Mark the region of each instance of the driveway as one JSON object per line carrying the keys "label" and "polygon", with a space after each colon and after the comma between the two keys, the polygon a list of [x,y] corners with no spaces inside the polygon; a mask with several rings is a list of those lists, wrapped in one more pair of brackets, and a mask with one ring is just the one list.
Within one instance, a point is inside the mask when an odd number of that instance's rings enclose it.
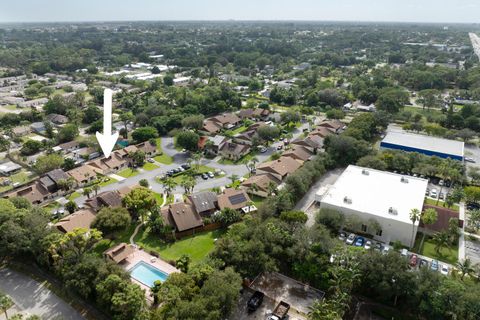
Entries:
{"label": "driveway", "polygon": [[[25,314],[37,315],[44,319],[84,320],[85,318],[69,305],[41,284],[25,275],[9,269],[0,269],[0,290],[10,296],[16,306],[16,310],[20,311]],[[4,315],[0,315],[0,319],[4,319]],[[11,317],[13,314],[9,314]]]}
{"label": "driveway", "polygon": [[308,217],[307,225],[309,226],[313,225],[314,221],[314,217],[316,210],[306,210],[311,206],[315,200],[315,195],[319,188],[323,186],[326,186],[334,184],[338,177],[342,174],[345,169],[343,168],[327,171],[309,190],[304,196],[297,204],[295,207],[295,210],[303,211],[307,213]]}

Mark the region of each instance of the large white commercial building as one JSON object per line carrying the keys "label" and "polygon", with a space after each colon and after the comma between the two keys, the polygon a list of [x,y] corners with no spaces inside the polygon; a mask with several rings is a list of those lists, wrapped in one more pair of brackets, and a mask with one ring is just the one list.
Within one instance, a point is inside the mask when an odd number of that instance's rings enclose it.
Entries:
{"label": "large white commercial building", "polygon": [[[361,231],[374,235],[374,239],[387,243],[398,240],[409,247],[412,233],[412,222],[410,218],[411,209],[418,209],[421,213],[428,181],[424,179],[350,165],[331,187],[319,190],[316,199],[320,203],[320,207],[338,210],[346,215],[357,215],[362,221]],[[376,220],[381,226],[381,230],[371,227],[372,219]],[[415,226],[415,233],[418,226],[418,221]]]}

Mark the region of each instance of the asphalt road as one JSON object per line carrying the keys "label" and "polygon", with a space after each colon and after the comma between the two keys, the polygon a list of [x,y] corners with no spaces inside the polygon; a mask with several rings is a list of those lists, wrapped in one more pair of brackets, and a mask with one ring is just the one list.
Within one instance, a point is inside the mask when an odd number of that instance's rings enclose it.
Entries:
{"label": "asphalt road", "polygon": [[[0,269],[0,290],[11,297],[15,304],[14,309],[23,313],[21,314],[37,315],[44,319],[82,320],[86,319],[69,305],[40,283],[32,279],[27,276],[9,269]],[[0,319],[4,319],[3,313]],[[9,314],[11,317],[13,314]]]}

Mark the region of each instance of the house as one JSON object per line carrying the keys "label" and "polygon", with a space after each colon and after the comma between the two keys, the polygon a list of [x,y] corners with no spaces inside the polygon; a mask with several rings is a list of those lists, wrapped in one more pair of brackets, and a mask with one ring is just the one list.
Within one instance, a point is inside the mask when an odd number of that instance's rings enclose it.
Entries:
{"label": "house", "polygon": [[219,154],[224,158],[236,161],[246,155],[250,152],[250,146],[242,144],[240,144],[232,142],[225,142],[221,147],[219,151]]}
{"label": "house", "polygon": [[103,158],[97,159],[89,163],[93,167],[100,169],[102,174],[105,175],[118,171],[127,167],[128,165],[128,161],[126,152],[120,152],[118,150],[113,152],[109,158]]}
{"label": "house", "polygon": [[233,139],[234,142],[237,143],[250,146],[253,144],[252,141],[253,137],[256,135],[256,130],[249,130],[242,133],[235,135]]}
{"label": "house", "polygon": [[281,181],[276,178],[271,174],[267,173],[262,174],[257,174],[253,176],[242,182],[241,187],[245,190],[250,194],[255,195],[262,197],[267,197],[271,195],[272,191],[276,189],[281,182]]}
{"label": "house", "polygon": [[214,154],[218,154],[218,153],[220,149],[227,140],[227,139],[225,136],[217,135],[213,137],[208,137],[208,140],[211,141],[211,144],[207,144],[206,146],[209,152],[213,153]]}
{"label": "house", "polygon": [[323,127],[332,129],[334,132],[334,133],[338,134],[344,131],[346,127],[346,125],[342,122],[338,120],[327,120],[329,121],[324,121],[317,126],[319,127]]}
{"label": "house", "polygon": [[239,124],[241,120],[236,114],[232,113],[226,113],[213,117],[207,119],[207,120],[215,123],[225,129],[229,129],[233,128]]}
{"label": "house", "polygon": [[90,225],[95,219],[94,213],[90,210],[79,210],[59,220],[54,226],[61,232],[65,233],[75,231],[73,230],[81,228],[84,229],[90,229]]}
{"label": "house", "polygon": [[204,225],[201,217],[195,210],[192,205],[185,203],[180,202],[166,206],[161,209],[161,213],[164,219],[165,223],[173,227],[176,232],[181,232],[201,227]]}
{"label": "house", "polygon": [[310,135],[312,136],[308,136],[305,138],[298,138],[292,141],[290,145],[302,146],[312,153],[315,154],[323,147],[324,139],[320,137],[315,135]]}
{"label": "house", "polygon": [[11,161],[7,161],[7,162],[0,163],[0,174],[4,176],[9,176],[18,172],[22,169],[22,166],[19,165]]}
{"label": "house", "polygon": [[300,145],[296,145],[291,149],[283,153],[282,156],[286,157],[290,157],[298,161],[304,162],[309,160],[312,158],[313,154],[310,150]]}
{"label": "house", "polygon": [[207,136],[200,136],[198,142],[197,141],[197,146],[199,150],[204,150],[206,145],[209,140]]}
{"label": "house", "polygon": [[157,147],[149,141],[145,141],[136,145],[136,148],[139,150],[144,152],[147,157],[151,157],[155,155],[157,152]]}
{"label": "house", "polygon": [[65,181],[69,179],[70,176],[67,174],[61,169],[55,169],[49,172],[48,172],[43,176],[39,179],[40,184],[47,190],[51,193],[55,193],[61,189],[61,181]]}
{"label": "house", "polygon": [[30,203],[35,204],[40,204],[49,199],[51,196],[50,192],[43,187],[39,181],[34,181],[33,183],[27,186],[18,189],[5,195],[6,198],[19,197],[23,197],[27,199]]}
{"label": "house", "polygon": [[24,108],[39,107],[45,105],[49,100],[46,98],[39,98],[37,99],[30,100],[26,101],[23,101],[18,103],[18,106]]}
{"label": "house", "polygon": [[26,135],[30,134],[31,130],[29,126],[17,126],[12,129],[12,134],[16,137],[22,137]]}
{"label": "house", "polygon": [[132,245],[124,243],[121,243],[105,251],[103,254],[105,258],[106,259],[110,260],[118,264],[123,262],[125,260],[131,255],[135,252],[135,248]]}
{"label": "house", "polygon": [[229,188],[224,190],[223,194],[218,195],[218,206],[220,210],[227,208],[236,210],[240,210],[243,208],[251,206],[251,201],[245,190],[239,189]]}
{"label": "house", "polygon": [[40,134],[45,134],[46,130],[45,124],[42,122],[35,122],[31,124],[30,127],[33,132]]}
{"label": "house", "polygon": [[243,109],[238,112],[238,115],[242,120],[247,119],[257,120],[258,119],[266,119],[270,113],[271,112],[267,109],[257,108],[253,109],[249,108],[250,109]]}
{"label": "house", "polygon": [[217,194],[213,192],[207,191],[198,192],[191,195],[187,198],[186,203],[192,205],[197,213],[198,213],[202,216],[209,216],[214,213],[217,209]]}
{"label": "house", "polygon": [[222,128],[222,126],[218,123],[213,121],[207,120],[204,123],[202,130],[202,131],[207,133],[208,134],[214,134],[219,132]]}
{"label": "house", "polygon": [[92,198],[86,200],[85,205],[89,208],[97,212],[103,207],[109,207],[113,208],[116,207],[120,207],[122,204],[122,200],[120,194],[116,191],[105,191]]}
{"label": "house", "polygon": [[325,138],[330,135],[335,134],[335,130],[327,127],[317,127],[317,128],[310,132],[309,135],[310,136],[314,136],[312,135],[318,136],[321,138]]}
{"label": "house", "polygon": [[412,246],[412,234],[416,233],[418,226],[418,222],[412,224],[409,213],[414,209],[422,211],[425,193],[429,182],[424,179],[351,165],[345,170],[332,186],[328,188],[319,189],[315,197],[316,201],[320,203],[320,208],[337,210],[347,216],[356,215],[361,221],[359,228],[363,233],[371,235],[375,239],[387,243],[399,241],[406,246]]}
{"label": "house", "polygon": [[64,154],[65,154],[78,150],[80,147],[80,143],[77,141],[72,141],[64,143],[58,145],[58,146]]}
{"label": "house", "polygon": [[250,109],[243,109],[238,112],[238,115],[242,120],[247,119],[252,119],[253,117],[253,113],[254,109],[248,108]]}
{"label": "house", "polygon": [[52,113],[53,114],[48,114],[46,117],[48,121],[52,122],[54,124],[58,125],[62,125],[68,123],[69,121],[68,117],[67,117],[63,115]]}
{"label": "house", "polygon": [[278,159],[273,161],[263,163],[257,166],[257,174],[265,173],[269,173],[278,180],[282,181],[290,174],[294,172],[301,167],[301,163],[298,161],[290,157],[283,157],[283,156]]}
{"label": "house", "polygon": [[98,175],[97,174],[100,170],[97,169],[87,164],[73,169],[67,172],[67,174],[71,176],[75,181],[78,187],[79,186],[80,187],[90,183],[96,180]]}

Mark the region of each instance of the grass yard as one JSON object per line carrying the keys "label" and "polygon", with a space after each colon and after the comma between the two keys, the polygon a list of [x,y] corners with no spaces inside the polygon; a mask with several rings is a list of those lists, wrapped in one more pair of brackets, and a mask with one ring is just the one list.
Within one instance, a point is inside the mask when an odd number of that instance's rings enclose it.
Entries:
{"label": "grass yard", "polygon": [[158,168],[158,166],[152,163],[147,162],[147,163],[144,164],[142,168],[147,171],[150,171]]}
{"label": "grass yard", "polygon": [[140,172],[137,170],[131,168],[127,168],[123,170],[116,174],[122,177],[127,178],[135,176],[139,174]]}
{"label": "grass yard", "polygon": [[[99,185],[102,187],[112,184],[116,182],[119,182],[115,179],[110,177],[102,177],[102,181],[101,183]],[[107,181],[103,181],[104,180],[106,179],[110,179]]]}
{"label": "grass yard", "polygon": [[78,192],[76,192],[72,193],[71,195],[69,195],[67,199],[71,201],[72,201],[81,196],[82,195]]}
{"label": "grass yard", "polygon": [[156,141],[156,146],[158,155],[155,158],[154,156],[154,160],[160,163],[165,164],[169,164],[173,163],[173,158],[163,153],[162,145],[161,143],[162,139],[160,138],[158,138],[154,141]]}
{"label": "grass yard", "polygon": [[8,110],[12,110],[12,111],[17,109],[17,106],[15,105],[7,105],[2,107]]}
{"label": "grass yard", "polygon": [[418,113],[425,117],[432,116],[438,116],[442,114],[441,110],[437,109],[427,109],[419,108],[411,106],[406,106],[402,109],[404,110]]}
{"label": "grass yard", "polygon": [[[440,200],[437,206],[437,200],[436,200],[429,198],[425,198],[425,203],[431,205],[448,208],[445,204],[445,202]],[[454,204],[450,209],[454,211],[459,212],[459,206],[456,204]]]}
{"label": "grass yard", "polygon": [[247,130],[247,127],[243,125],[239,127],[232,130],[229,130],[229,132],[233,135],[235,135],[243,132]]}
{"label": "grass yard", "polygon": [[104,251],[120,243],[129,243],[129,239],[130,237],[133,233],[136,226],[136,224],[131,224],[127,229],[115,235],[114,239],[103,239],[96,244],[93,249],[95,253],[96,253],[101,256]]}
{"label": "grass yard", "polygon": [[158,193],[154,193],[154,196],[158,204],[159,205],[163,205],[163,194]]}
{"label": "grass yard", "polygon": [[142,229],[135,238],[135,242],[146,249],[158,252],[161,258],[167,260],[175,260],[181,257],[181,255],[185,254],[189,255],[193,263],[196,263],[201,261],[214,249],[215,239],[219,238],[223,235],[225,231],[219,230],[201,233],[197,235],[184,238],[173,243],[169,243],[167,244],[156,235],[147,233],[148,229]]}
{"label": "grass yard", "polygon": [[442,248],[437,255],[437,253],[435,250],[435,244],[430,237],[426,236],[422,247],[419,248],[422,237],[422,233],[419,233],[415,241],[415,246],[413,251],[425,256],[436,259],[440,261],[446,262],[451,264],[455,264],[458,260],[458,245],[454,246],[450,248]]}
{"label": "grass yard", "polygon": [[19,172],[11,175],[11,176],[5,178],[10,180],[11,184],[7,186],[4,186],[0,187],[0,192],[8,191],[9,190],[13,188],[13,184],[15,183],[24,184],[30,181],[34,178],[34,175],[24,170],[23,170]]}
{"label": "grass yard", "polygon": [[265,198],[257,196],[258,195],[249,195],[250,198],[254,203],[257,208],[262,204],[265,199]]}

